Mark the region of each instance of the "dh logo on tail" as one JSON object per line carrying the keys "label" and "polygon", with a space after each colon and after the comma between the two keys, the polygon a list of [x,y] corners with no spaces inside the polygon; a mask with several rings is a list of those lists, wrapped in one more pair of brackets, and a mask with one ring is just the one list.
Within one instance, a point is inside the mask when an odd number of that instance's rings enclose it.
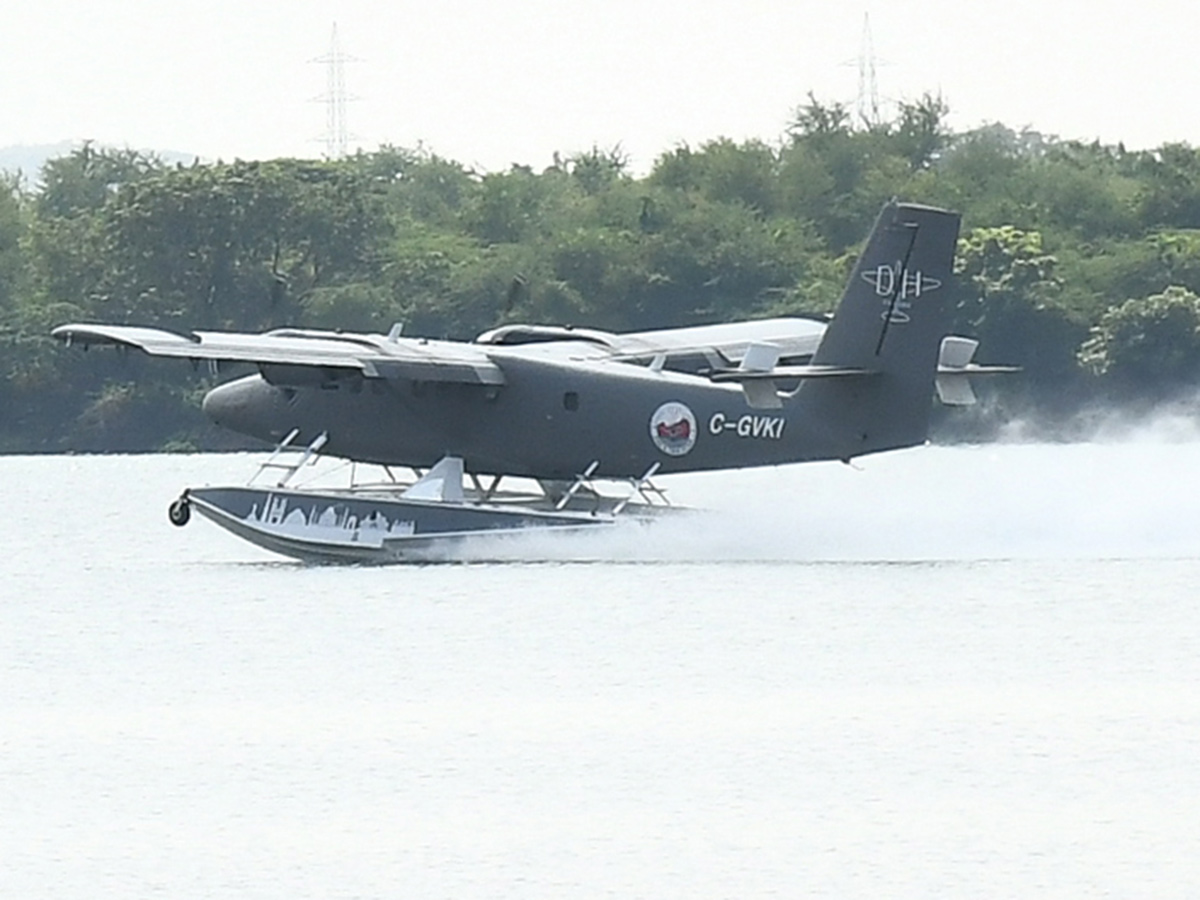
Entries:
{"label": "dh logo on tail", "polygon": [[860,277],[874,287],[876,295],[882,298],[885,308],[881,316],[895,324],[901,324],[910,321],[909,311],[912,306],[912,300],[941,287],[941,280],[924,275],[920,270],[912,272],[905,269],[899,261],[893,265],[880,265],[874,269],[862,272]]}

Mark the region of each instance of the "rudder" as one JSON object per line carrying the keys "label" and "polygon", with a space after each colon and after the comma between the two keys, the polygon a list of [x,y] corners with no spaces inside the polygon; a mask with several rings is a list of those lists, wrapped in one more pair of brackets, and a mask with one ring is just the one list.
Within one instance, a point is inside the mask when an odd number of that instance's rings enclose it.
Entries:
{"label": "rudder", "polygon": [[803,417],[823,456],[846,459],[859,455],[923,443],[927,436],[940,346],[950,324],[949,294],[961,216],[938,208],[892,201],[883,208],[851,275],[844,294],[812,360],[814,366],[850,367],[875,372],[871,377],[814,379],[803,382],[796,397]]}

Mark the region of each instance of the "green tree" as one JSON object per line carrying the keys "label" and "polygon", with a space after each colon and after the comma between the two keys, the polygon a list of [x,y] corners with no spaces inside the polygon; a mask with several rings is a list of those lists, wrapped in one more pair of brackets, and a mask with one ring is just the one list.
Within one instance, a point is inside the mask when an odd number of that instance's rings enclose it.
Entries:
{"label": "green tree", "polygon": [[44,296],[70,300],[89,312],[102,310],[105,318],[175,327],[258,328],[293,317],[298,297],[315,287],[361,278],[374,262],[377,243],[388,235],[388,222],[370,182],[348,164],[281,160],[268,163],[239,163],[162,170],[117,189],[98,210],[66,216],[43,216],[32,236],[38,259],[39,290]]}
{"label": "green tree", "polygon": [[902,101],[899,105],[898,117],[889,130],[895,151],[906,159],[913,170],[925,169],[934,164],[950,141],[951,133],[946,123],[949,107],[942,97],[926,93],[919,100],[910,102]]}
{"label": "green tree", "polygon": [[948,138],[933,169],[936,179],[936,192],[931,199],[948,207],[962,211],[969,224],[986,228],[1006,224],[1021,228],[1033,227],[1033,219],[1023,191],[1019,190],[1020,177],[1045,153],[1047,142],[1041,134],[1027,130],[1016,132],[998,123],[992,123]]}
{"label": "green tree", "polygon": [[568,160],[567,169],[572,177],[588,195],[595,195],[609,188],[617,181],[627,177],[629,158],[618,145],[604,151],[595,146],[589,151],[572,155]]}
{"label": "green tree", "polygon": [[0,315],[13,306],[20,285],[24,277],[24,256],[21,249],[21,242],[25,230],[24,199],[17,177],[0,173]]}
{"label": "green tree", "polygon": [[1137,200],[1139,219],[1146,224],[1163,228],[1200,229],[1200,151],[1184,143],[1167,143],[1156,150],[1135,154],[1131,164],[1139,182],[1140,191]]}
{"label": "green tree", "polygon": [[479,179],[470,171],[459,164],[423,150],[412,151],[391,147],[384,147],[373,154],[360,154],[352,163],[373,185],[385,187],[386,203],[398,219],[416,221],[448,230],[460,230],[460,218],[478,190]]}
{"label": "green tree", "polygon": [[1200,381],[1200,296],[1185,288],[1173,285],[1162,292],[1144,298],[1130,299],[1104,313],[1079,351],[1080,361],[1097,374],[1104,376],[1123,388],[1142,394],[1161,395]]}
{"label": "green tree", "polygon": [[154,155],[127,149],[97,147],[91,142],[87,142],[66,156],[47,161],[40,173],[40,189],[37,195],[37,210],[43,216],[64,217],[101,208],[120,187],[139,181],[164,168],[162,161]]}
{"label": "green tree", "polygon": [[[839,104],[823,105],[810,94],[808,103],[798,109],[789,128],[789,143],[780,152],[781,211],[812,222],[831,250],[839,255],[859,242],[883,203],[896,196],[923,200],[929,188],[924,187],[921,154],[933,152],[941,143],[940,120],[926,121],[920,117],[927,114],[937,119],[940,101],[929,100],[929,107],[907,106],[900,122],[887,122],[855,128],[845,107]],[[932,129],[932,134],[923,134],[922,128]]]}
{"label": "green tree", "polygon": [[792,119],[788,126],[788,131],[794,140],[805,140],[817,142],[840,139],[850,134],[852,129],[850,112],[844,104],[836,102],[824,104],[810,91],[807,96],[807,102],[800,105],[795,109]]}
{"label": "green tree", "polygon": [[544,230],[547,215],[552,215],[551,202],[558,193],[555,182],[566,182],[569,176],[554,169],[540,177],[526,167],[515,166],[507,172],[484,175],[471,198],[463,217],[468,233],[487,244],[516,243],[533,239]]}
{"label": "green tree", "polygon": [[1043,251],[1040,233],[1007,226],[991,228],[974,228],[960,239],[955,267],[959,280],[959,304],[954,330],[979,337],[988,358],[1024,366],[1027,380],[1040,387],[1072,376],[1075,370],[1074,351],[1087,326],[1074,320],[1054,302],[1061,286],[1055,272],[1057,259]]}
{"label": "green tree", "polygon": [[816,243],[806,225],[774,220],[763,220],[754,210],[742,205],[701,201],[680,205],[668,214],[661,229],[642,238],[644,275],[639,287],[630,293],[630,326],[653,328],[727,320],[777,307],[781,298],[793,291],[804,270],[804,263]]}
{"label": "green tree", "polygon": [[682,145],[659,157],[647,181],[648,185],[695,193],[710,201],[741,204],[764,216],[772,215],[778,207],[778,159],[776,151],[761,141],[748,141],[741,144],[723,138],[705,143],[697,150]]}

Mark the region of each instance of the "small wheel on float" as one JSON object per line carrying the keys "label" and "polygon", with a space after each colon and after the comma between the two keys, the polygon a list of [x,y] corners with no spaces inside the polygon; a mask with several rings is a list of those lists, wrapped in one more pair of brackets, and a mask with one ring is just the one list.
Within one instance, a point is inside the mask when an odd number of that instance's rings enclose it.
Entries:
{"label": "small wheel on float", "polygon": [[170,504],[168,511],[168,516],[171,523],[178,527],[182,527],[188,523],[190,519],[190,504],[186,496],[180,497]]}

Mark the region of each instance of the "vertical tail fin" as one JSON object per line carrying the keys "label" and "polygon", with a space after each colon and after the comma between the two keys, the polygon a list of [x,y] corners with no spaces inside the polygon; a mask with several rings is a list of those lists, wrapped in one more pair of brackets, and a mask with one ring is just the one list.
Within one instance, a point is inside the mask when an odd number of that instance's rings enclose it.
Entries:
{"label": "vertical tail fin", "polygon": [[824,455],[846,459],[867,453],[919,444],[926,440],[941,341],[950,323],[949,295],[960,217],[946,210],[892,201],[883,208],[849,280],[841,301],[812,360],[812,364],[860,368],[879,373],[872,377],[805,380],[796,396],[804,417]]}

